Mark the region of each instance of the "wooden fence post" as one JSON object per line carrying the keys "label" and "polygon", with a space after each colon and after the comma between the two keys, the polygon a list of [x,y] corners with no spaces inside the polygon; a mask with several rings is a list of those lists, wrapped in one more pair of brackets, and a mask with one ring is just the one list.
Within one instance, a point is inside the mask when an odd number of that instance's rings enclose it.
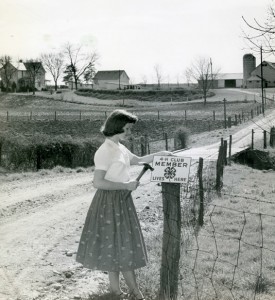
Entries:
{"label": "wooden fence post", "polygon": [[150,152],[148,151],[147,153],[148,147],[149,149],[148,135],[149,134],[145,134],[145,154],[148,154]]}
{"label": "wooden fence post", "polygon": [[238,118],[236,113],[235,115],[235,126],[239,125],[238,124]]}
{"label": "wooden fence post", "polygon": [[270,146],[273,147],[275,146],[275,127],[272,127],[270,131]]}
{"label": "wooden fence post", "polygon": [[163,206],[164,220],[163,230],[162,253],[162,258],[160,274],[160,299],[164,300],[173,299],[177,299],[178,289],[179,267],[180,254],[181,238],[181,217],[180,194],[180,184],[176,183],[162,183]]}
{"label": "wooden fence post", "polygon": [[187,111],[185,109],[185,122],[187,119]]}
{"label": "wooden fence post", "polygon": [[232,135],[230,135],[229,138],[229,152],[228,165],[231,165],[231,160],[232,146]]}
{"label": "wooden fence post", "polygon": [[219,148],[219,152],[216,167],[216,190],[218,195],[220,196],[221,194],[221,189],[223,184],[222,179],[223,181],[223,157],[224,153],[223,146],[222,144]]}
{"label": "wooden fence post", "polygon": [[41,151],[41,146],[38,145],[36,148],[36,169],[39,170],[42,168],[42,164]]}
{"label": "wooden fence post", "polygon": [[264,139],[263,144],[263,148],[266,149],[267,147],[267,137],[266,133],[267,133],[265,129],[263,132],[263,137]]}
{"label": "wooden fence post", "polygon": [[213,111],[213,121],[215,121],[215,111]]}
{"label": "wooden fence post", "polygon": [[141,155],[142,156],[144,156],[146,153],[145,143],[145,139],[144,136],[141,136],[140,139]]}
{"label": "wooden fence post", "polygon": [[160,118],[159,109],[158,112],[158,121]]}
{"label": "wooden fence post", "polygon": [[9,120],[9,112],[7,110],[7,123]]}
{"label": "wooden fence post", "polygon": [[239,121],[240,125],[242,122],[241,118],[241,114],[239,114]]}
{"label": "wooden fence post", "polygon": [[164,133],[165,143],[165,148],[167,152],[168,150],[168,134],[166,133]]}
{"label": "wooden fence post", "polygon": [[252,108],[251,110],[251,119],[255,118],[254,117],[254,112]]}
{"label": "wooden fence post", "polygon": [[228,120],[228,128],[231,128],[231,117],[229,115]]}
{"label": "wooden fence post", "polygon": [[30,117],[29,119],[31,122],[32,118],[32,111],[30,113]]}
{"label": "wooden fence post", "polygon": [[57,112],[55,111],[54,117],[54,121],[58,120],[57,119]]}
{"label": "wooden fence post", "polygon": [[200,200],[199,211],[199,216],[198,220],[199,226],[203,226],[204,220],[204,196],[203,183],[203,179],[202,175],[203,171],[203,158],[200,157],[199,160],[198,174],[199,184],[199,196]]}
{"label": "wooden fence post", "polygon": [[223,154],[224,161],[224,165],[227,165],[227,140],[225,140],[224,143],[224,148],[223,146],[224,150],[223,148],[224,152],[224,156]]}
{"label": "wooden fence post", "polygon": [[251,147],[252,151],[254,148],[254,129],[252,129],[252,134]]}
{"label": "wooden fence post", "polygon": [[82,118],[82,114],[80,110],[79,116],[80,122]]}

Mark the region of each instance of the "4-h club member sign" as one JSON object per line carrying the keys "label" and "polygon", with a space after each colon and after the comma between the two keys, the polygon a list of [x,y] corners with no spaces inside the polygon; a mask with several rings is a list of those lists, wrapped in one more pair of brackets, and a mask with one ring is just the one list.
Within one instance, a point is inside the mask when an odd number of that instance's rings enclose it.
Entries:
{"label": "4-h club member sign", "polygon": [[153,167],[154,169],[151,174],[151,181],[156,182],[161,182],[182,183],[188,183],[189,172],[191,163],[191,158],[176,156],[154,156],[153,163]]}

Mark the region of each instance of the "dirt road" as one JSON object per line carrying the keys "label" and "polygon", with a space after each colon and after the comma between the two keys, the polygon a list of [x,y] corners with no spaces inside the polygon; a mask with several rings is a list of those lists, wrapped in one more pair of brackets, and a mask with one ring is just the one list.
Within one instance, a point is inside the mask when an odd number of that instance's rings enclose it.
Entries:
{"label": "dirt road", "polygon": [[[101,272],[92,272],[82,268],[80,264],[75,262],[75,255],[86,214],[95,190],[92,186],[93,173],[91,169],[83,172],[56,173],[52,171],[48,171],[23,175],[12,175],[2,176],[0,191],[1,196],[0,207],[0,300],[31,299],[79,299],[95,292],[106,281],[107,275]],[[138,191],[132,193],[139,213],[150,198],[146,190],[150,189],[150,195],[154,194],[155,184],[148,186],[150,173],[145,175]],[[140,165],[132,168],[132,175],[136,176],[141,169]],[[145,192],[148,198],[144,201]]]}
{"label": "dirt road", "polygon": [[[95,190],[92,186],[93,171],[91,169],[78,172],[77,170],[49,171],[43,170],[37,173],[13,174],[0,174],[0,294],[0,300],[26,300],[35,299],[48,300],[59,299],[63,300],[87,298],[89,294],[94,293],[102,287],[106,288],[107,274],[100,272],[90,271],[81,267],[81,265],[75,262],[75,255],[86,214]],[[144,208],[150,203],[148,214],[156,215],[154,208],[159,207],[161,202],[160,187],[155,183],[150,183],[150,174],[148,173],[142,179],[141,185],[133,194],[138,213],[143,215],[141,219],[141,225],[143,229],[149,228],[150,220],[149,216],[144,213]],[[211,142],[209,132],[197,136],[199,144],[207,144]],[[132,167],[132,175],[136,176],[142,167]],[[217,139],[217,135],[210,133],[212,137]],[[242,135],[247,135],[244,129]]]}

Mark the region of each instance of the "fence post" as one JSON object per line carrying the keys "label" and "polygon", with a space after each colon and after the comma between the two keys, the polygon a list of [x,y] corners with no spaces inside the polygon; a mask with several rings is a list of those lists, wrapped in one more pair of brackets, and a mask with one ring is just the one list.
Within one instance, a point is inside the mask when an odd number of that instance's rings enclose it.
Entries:
{"label": "fence post", "polygon": [[82,115],[81,110],[79,114],[80,122],[82,118]]}
{"label": "fence post", "polygon": [[263,148],[266,149],[267,147],[267,137],[266,133],[267,133],[265,129],[263,132],[263,137],[264,139],[263,144]]}
{"label": "fence post", "polygon": [[7,123],[9,120],[9,112],[7,110]]}
{"label": "fence post", "polygon": [[229,138],[229,152],[228,165],[231,165],[231,160],[232,146],[232,135],[230,135]]}
{"label": "fence post", "polygon": [[30,113],[30,122],[32,119],[32,110]]}
{"label": "fence post", "polygon": [[241,114],[239,114],[239,121],[240,125],[242,122],[241,118]]}
{"label": "fence post", "polygon": [[235,126],[239,125],[238,124],[238,118],[236,113],[235,115]]}
{"label": "fence post", "polygon": [[252,108],[251,110],[251,119],[255,118],[254,117],[254,112]]}
{"label": "fence post", "polygon": [[223,157],[224,149],[223,151],[223,146],[222,144],[219,148],[219,152],[217,161],[216,170],[216,187],[217,193],[220,197],[221,193],[221,188],[223,184],[222,180],[223,176]]}
{"label": "fence post", "polygon": [[223,148],[224,152],[224,157],[223,155],[224,161],[224,165],[227,165],[227,140],[225,140],[224,143],[224,148],[223,146],[224,150]]}
{"label": "fence post", "polygon": [[160,274],[160,299],[164,300],[171,299],[177,299],[178,289],[179,265],[180,256],[181,236],[181,216],[180,193],[180,184],[176,183],[162,183],[163,212],[164,214],[163,237],[162,246],[162,258]]}
{"label": "fence post", "polygon": [[228,128],[231,128],[231,117],[229,115],[228,120]]}
{"label": "fence post", "polygon": [[41,147],[38,145],[36,148],[36,169],[39,170],[42,168],[42,164],[41,151]]}
{"label": "fence post", "polygon": [[164,133],[165,143],[165,148],[167,152],[168,150],[168,134],[166,133]]}
{"label": "fence post", "polygon": [[57,112],[55,111],[54,117],[54,121],[58,120],[57,119]]}
{"label": "fence post", "polygon": [[200,200],[199,211],[199,226],[203,226],[204,220],[204,196],[203,183],[203,179],[202,175],[203,171],[203,158],[200,157],[199,160],[198,174],[199,184],[199,196]]}
{"label": "fence post", "polygon": [[158,111],[158,121],[160,119],[159,110]]}
{"label": "fence post", "polygon": [[270,146],[273,147],[275,146],[275,127],[272,127],[270,131]]}
{"label": "fence post", "polygon": [[145,134],[145,154],[148,154],[149,152],[150,151],[147,152],[149,145],[148,138],[148,134]]}
{"label": "fence post", "polygon": [[215,121],[215,111],[213,111],[213,121]]}
{"label": "fence post", "polygon": [[185,120],[187,120],[187,111],[185,109]]}
{"label": "fence post", "polygon": [[246,121],[245,120],[244,117],[244,113],[242,109],[242,122]]}
{"label": "fence post", "polygon": [[141,136],[140,139],[141,152],[141,156],[144,156],[146,153],[145,140],[144,136]]}
{"label": "fence post", "polygon": [[253,151],[254,147],[254,129],[252,129],[252,135],[251,148]]}
{"label": "fence post", "polygon": [[227,127],[227,123],[226,125],[227,120],[226,113],[226,100],[225,97],[223,101],[224,103],[224,127],[226,130]]}

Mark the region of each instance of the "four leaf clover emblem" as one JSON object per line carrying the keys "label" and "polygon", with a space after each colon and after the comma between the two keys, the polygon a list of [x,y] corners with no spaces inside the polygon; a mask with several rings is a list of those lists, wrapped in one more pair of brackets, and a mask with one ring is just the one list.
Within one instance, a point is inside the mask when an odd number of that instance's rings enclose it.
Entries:
{"label": "four leaf clover emblem", "polygon": [[176,169],[173,167],[167,167],[166,169],[165,167],[164,173],[164,177],[167,179],[173,179],[175,177],[176,173]]}

